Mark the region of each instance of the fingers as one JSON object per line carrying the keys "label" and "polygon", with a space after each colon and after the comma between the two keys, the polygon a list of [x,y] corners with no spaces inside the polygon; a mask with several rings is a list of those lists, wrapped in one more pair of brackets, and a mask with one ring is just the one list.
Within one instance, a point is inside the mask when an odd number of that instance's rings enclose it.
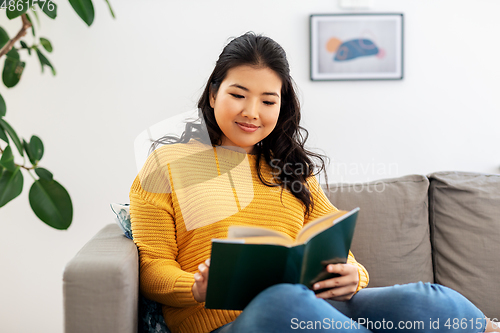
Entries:
{"label": "fingers", "polygon": [[209,267],[210,261],[208,260],[198,266],[199,271],[194,274],[195,283],[193,285],[192,290],[194,298],[199,302],[204,302],[206,293],[208,278]]}
{"label": "fingers", "polygon": [[202,283],[204,282],[204,278],[203,275],[198,272],[197,271],[194,275],[195,282],[198,283]]}
{"label": "fingers", "polygon": [[348,264],[336,264],[327,266],[327,272],[339,274],[341,276],[318,282],[313,286],[313,290],[329,289],[315,295],[319,298],[325,298],[342,301],[348,300],[355,294],[359,280],[359,274],[355,266]]}
{"label": "fingers", "polygon": [[198,266],[198,268],[199,272],[197,272],[194,274],[194,278],[197,283],[204,283],[208,281],[208,275],[210,263],[210,259],[208,259],[203,263]]}
{"label": "fingers", "polygon": [[320,293],[316,295],[317,298],[330,299],[338,301],[346,301],[352,298],[352,297],[355,293],[355,288],[347,287],[348,286],[345,287],[333,288]]}
{"label": "fingers", "polygon": [[[198,268],[199,272],[195,273],[195,280],[198,282],[203,282],[209,279],[208,278],[209,267],[203,263],[198,266]],[[198,273],[199,279],[198,281],[196,276]]]}
{"label": "fingers", "polygon": [[334,273],[342,275],[348,275],[354,273],[352,272],[357,272],[357,268],[353,265],[349,264],[331,264],[327,266],[327,271],[331,273]]}
{"label": "fingers", "polygon": [[335,273],[341,276],[321,281],[317,283],[313,286],[313,290],[317,290],[327,288],[340,287],[354,284],[357,286],[359,279],[359,274],[356,267],[352,265],[348,264],[337,264],[333,265],[327,265],[327,271],[331,273]]}
{"label": "fingers", "polygon": [[338,277],[322,281],[317,283],[313,286],[313,290],[329,289],[336,288],[341,288],[345,287],[353,289],[355,291],[357,287],[358,282],[355,280],[350,276],[342,276]]}

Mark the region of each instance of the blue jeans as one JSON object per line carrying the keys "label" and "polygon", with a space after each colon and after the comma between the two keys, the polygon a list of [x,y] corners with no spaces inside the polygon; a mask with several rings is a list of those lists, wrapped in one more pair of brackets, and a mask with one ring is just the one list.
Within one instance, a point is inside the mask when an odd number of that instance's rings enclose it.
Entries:
{"label": "blue jeans", "polygon": [[213,333],[243,333],[252,332],[259,333],[274,332],[279,333],[303,331],[326,332],[389,332],[394,330],[414,332],[485,332],[486,320],[482,312],[463,296],[451,289],[440,285],[420,282],[409,284],[386,287],[362,289],[347,302],[329,301],[317,298],[314,293],[301,284],[279,284],[268,288],[253,299],[236,320],[213,331]]}

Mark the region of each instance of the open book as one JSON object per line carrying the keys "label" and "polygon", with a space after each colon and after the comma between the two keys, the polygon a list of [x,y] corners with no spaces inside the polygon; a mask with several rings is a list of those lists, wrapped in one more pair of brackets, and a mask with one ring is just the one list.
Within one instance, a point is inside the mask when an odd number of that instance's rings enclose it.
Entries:
{"label": "open book", "polygon": [[351,212],[339,211],[326,215],[308,223],[300,232],[295,240],[285,234],[269,229],[255,227],[233,226],[229,228],[227,239],[213,239],[206,300],[205,307],[211,309],[218,309],[241,310],[259,293],[268,287],[281,283],[300,283],[310,288],[316,282],[334,277],[335,275],[326,271],[326,265],[334,263],[346,263],[354,231],[359,208],[355,208]]}

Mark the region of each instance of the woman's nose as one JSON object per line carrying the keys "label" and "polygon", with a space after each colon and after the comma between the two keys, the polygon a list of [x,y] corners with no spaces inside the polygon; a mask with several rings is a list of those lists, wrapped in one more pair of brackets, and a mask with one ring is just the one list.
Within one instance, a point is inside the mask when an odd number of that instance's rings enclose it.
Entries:
{"label": "woman's nose", "polygon": [[248,101],[245,105],[242,113],[243,115],[253,119],[257,119],[259,115],[258,105],[258,101]]}

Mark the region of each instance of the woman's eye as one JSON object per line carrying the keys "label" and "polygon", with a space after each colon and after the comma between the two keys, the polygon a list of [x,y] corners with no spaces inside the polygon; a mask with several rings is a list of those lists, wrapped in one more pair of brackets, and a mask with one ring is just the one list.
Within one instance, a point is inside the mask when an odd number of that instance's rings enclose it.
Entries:
{"label": "woman's eye", "polygon": [[238,98],[244,98],[244,96],[235,94],[231,94],[233,97]]}
{"label": "woman's eye", "polygon": [[275,103],[276,102],[264,101],[264,104],[269,105],[274,105]]}

